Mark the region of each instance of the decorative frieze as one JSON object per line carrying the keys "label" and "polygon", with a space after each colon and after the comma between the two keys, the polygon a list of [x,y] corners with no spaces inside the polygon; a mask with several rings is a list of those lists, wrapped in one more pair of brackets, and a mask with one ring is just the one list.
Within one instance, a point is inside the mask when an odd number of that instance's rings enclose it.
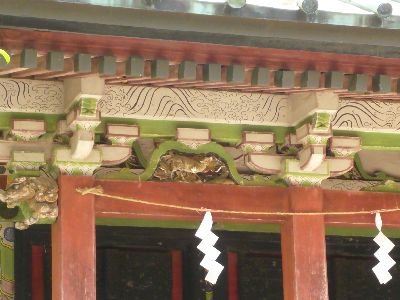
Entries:
{"label": "decorative frieze", "polygon": [[59,114],[64,111],[64,91],[62,82],[50,81],[43,81],[23,79],[16,79],[0,78],[0,112],[15,112],[36,113]]}
{"label": "decorative frieze", "polygon": [[388,101],[358,100],[340,100],[338,109],[332,121],[332,129],[364,131],[393,132],[399,133],[400,128],[400,102]]}
{"label": "decorative frieze", "polygon": [[305,92],[286,95],[259,93],[249,93],[161,87],[104,85],[103,79],[87,77],[84,81],[79,78],[65,80],[66,84],[71,80],[73,88],[64,88],[64,84],[57,81],[44,81],[24,79],[16,79],[0,78],[0,112],[17,112],[55,114],[62,114],[75,102],[82,98],[90,97],[98,100],[98,109],[104,117],[164,120],[193,121],[216,123],[241,124],[254,124],[274,126],[292,126],[297,124],[303,119],[319,110],[330,111],[332,118],[332,130],[398,132],[400,120],[400,102],[386,100],[340,99],[332,92]]}
{"label": "decorative frieze", "polygon": [[99,102],[98,107],[104,117],[174,120],[203,121],[216,123],[243,124],[273,124],[282,125],[287,123],[287,106],[288,108],[287,96],[283,95],[278,95],[254,93],[248,93],[170,88],[158,88],[139,86],[132,87],[126,86],[110,86],[105,87],[105,95]]}

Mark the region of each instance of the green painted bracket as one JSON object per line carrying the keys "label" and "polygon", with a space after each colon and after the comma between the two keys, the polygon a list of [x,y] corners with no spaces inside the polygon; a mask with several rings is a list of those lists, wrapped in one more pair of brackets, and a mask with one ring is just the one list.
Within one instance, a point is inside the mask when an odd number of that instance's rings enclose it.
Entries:
{"label": "green painted bracket", "polygon": [[195,149],[193,149],[181,143],[174,141],[166,141],[159,146],[153,153],[143,173],[139,175],[133,174],[127,169],[121,169],[120,172],[98,176],[98,179],[114,179],[137,180],[147,181],[152,177],[157,167],[161,157],[170,150],[173,150],[189,154],[202,154],[213,153],[225,161],[229,169],[230,174],[233,180],[239,185],[252,186],[283,186],[283,185],[274,180],[267,180],[260,176],[254,176],[254,180],[245,180],[237,171],[234,160],[232,158],[221,145],[213,142],[203,145],[202,145]]}
{"label": "green painted bracket", "polygon": [[[103,177],[99,177],[102,179],[116,179],[115,176],[119,179],[124,179],[141,180],[145,181],[150,179],[153,175],[157,167],[161,157],[166,153],[171,150],[179,151],[180,152],[190,154],[202,154],[213,153],[217,155],[227,163],[228,167],[231,175],[234,181],[239,184],[243,184],[243,180],[235,167],[234,162],[232,158],[225,150],[222,146],[218,144],[213,142],[203,145],[199,146],[197,149],[193,149],[181,143],[174,141],[167,141],[161,144],[154,151],[143,173],[139,175],[137,175],[127,172],[122,169],[120,173],[106,175]],[[124,176],[121,178],[117,175],[121,175],[125,172],[128,176]],[[110,175],[113,178],[109,178]]]}
{"label": "green painted bracket", "polygon": [[366,172],[363,168],[359,155],[356,153],[354,158],[354,162],[356,167],[363,179],[368,180],[380,181],[393,180],[397,180],[393,177],[389,176],[382,172],[376,172],[375,175],[371,175]]}
{"label": "green painted bracket", "polygon": [[380,192],[384,192],[399,193],[400,191],[400,183],[392,181],[393,180],[388,180],[383,183],[378,185],[363,188],[362,191]]}
{"label": "green painted bracket", "polygon": [[135,141],[132,146],[133,150],[136,155],[136,156],[138,159],[140,164],[145,168],[147,168],[148,164],[148,162],[145,158],[142,150],[138,142],[136,141]]}

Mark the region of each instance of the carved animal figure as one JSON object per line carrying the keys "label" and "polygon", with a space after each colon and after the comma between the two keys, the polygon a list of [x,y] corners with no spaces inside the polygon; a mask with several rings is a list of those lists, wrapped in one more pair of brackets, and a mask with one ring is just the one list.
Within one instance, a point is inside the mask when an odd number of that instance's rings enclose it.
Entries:
{"label": "carved animal figure", "polygon": [[228,177],[229,173],[227,168],[223,162],[214,156],[208,156],[202,155],[188,156],[182,155],[170,152],[162,157],[154,176],[162,180],[174,180],[188,182],[200,182],[205,181],[204,178],[208,176],[215,178],[224,178]]}
{"label": "carved animal figure", "polygon": [[58,214],[58,208],[56,202],[58,198],[58,187],[56,182],[52,179],[45,176],[39,177],[20,177],[15,179],[8,187],[5,191],[0,190],[0,201],[5,202],[9,208],[20,207],[24,205],[28,205],[32,213],[29,217],[22,222],[17,222],[16,227],[20,229],[25,229],[32,224],[37,223],[40,219],[51,218],[56,218]]}

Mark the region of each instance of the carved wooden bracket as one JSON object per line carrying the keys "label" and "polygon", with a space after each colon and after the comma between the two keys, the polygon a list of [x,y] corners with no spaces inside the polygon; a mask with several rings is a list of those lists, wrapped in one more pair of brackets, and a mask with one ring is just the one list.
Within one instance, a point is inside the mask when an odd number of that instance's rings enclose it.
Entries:
{"label": "carved wooden bracket", "polygon": [[204,129],[184,128],[177,128],[176,133],[176,140],[190,147],[191,148],[195,149],[201,145],[206,144],[211,142],[211,134],[209,129]]}
{"label": "carved wooden bracket", "polygon": [[[289,135],[286,140],[290,146],[298,146],[300,142],[303,148],[297,153],[297,157],[274,153],[272,152],[268,153],[261,151],[254,151],[252,152],[244,151],[244,158],[246,166],[254,172],[265,174],[275,174],[282,178],[290,185],[320,185],[321,181],[329,177],[339,176],[349,171],[353,168],[353,157],[355,153],[361,149],[361,142],[360,138],[330,137],[331,133],[328,125],[328,133],[324,132],[322,136],[318,136],[315,131],[312,131],[314,127],[309,124],[305,124],[294,134]],[[327,156],[327,144],[330,140],[331,150],[337,157],[333,156]],[[310,142],[319,142],[314,144]]]}

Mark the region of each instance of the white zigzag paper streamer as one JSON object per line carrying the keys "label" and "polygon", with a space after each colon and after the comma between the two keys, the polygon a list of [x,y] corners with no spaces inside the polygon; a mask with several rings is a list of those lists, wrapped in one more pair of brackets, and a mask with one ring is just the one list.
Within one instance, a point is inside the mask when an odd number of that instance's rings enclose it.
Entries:
{"label": "white zigzag paper streamer", "polygon": [[375,220],[375,224],[379,231],[378,235],[374,238],[374,242],[381,247],[373,254],[380,262],[372,269],[381,284],[385,284],[393,278],[389,272],[389,269],[393,267],[397,263],[389,256],[389,252],[393,249],[395,245],[381,232],[382,226],[382,221],[380,213],[376,213]]}
{"label": "white zigzag paper streamer", "polygon": [[203,240],[200,243],[197,247],[200,251],[204,253],[205,255],[203,259],[200,263],[201,266],[205,268],[208,272],[204,279],[212,284],[215,284],[219,276],[224,268],[221,264],[216,261],[221,252],[214,247],[214,246],[218,239],[218,237],[211,231],[213,223],[212,216],[210,212],[206,212],[202,222],[196,232],[195,236]]}

